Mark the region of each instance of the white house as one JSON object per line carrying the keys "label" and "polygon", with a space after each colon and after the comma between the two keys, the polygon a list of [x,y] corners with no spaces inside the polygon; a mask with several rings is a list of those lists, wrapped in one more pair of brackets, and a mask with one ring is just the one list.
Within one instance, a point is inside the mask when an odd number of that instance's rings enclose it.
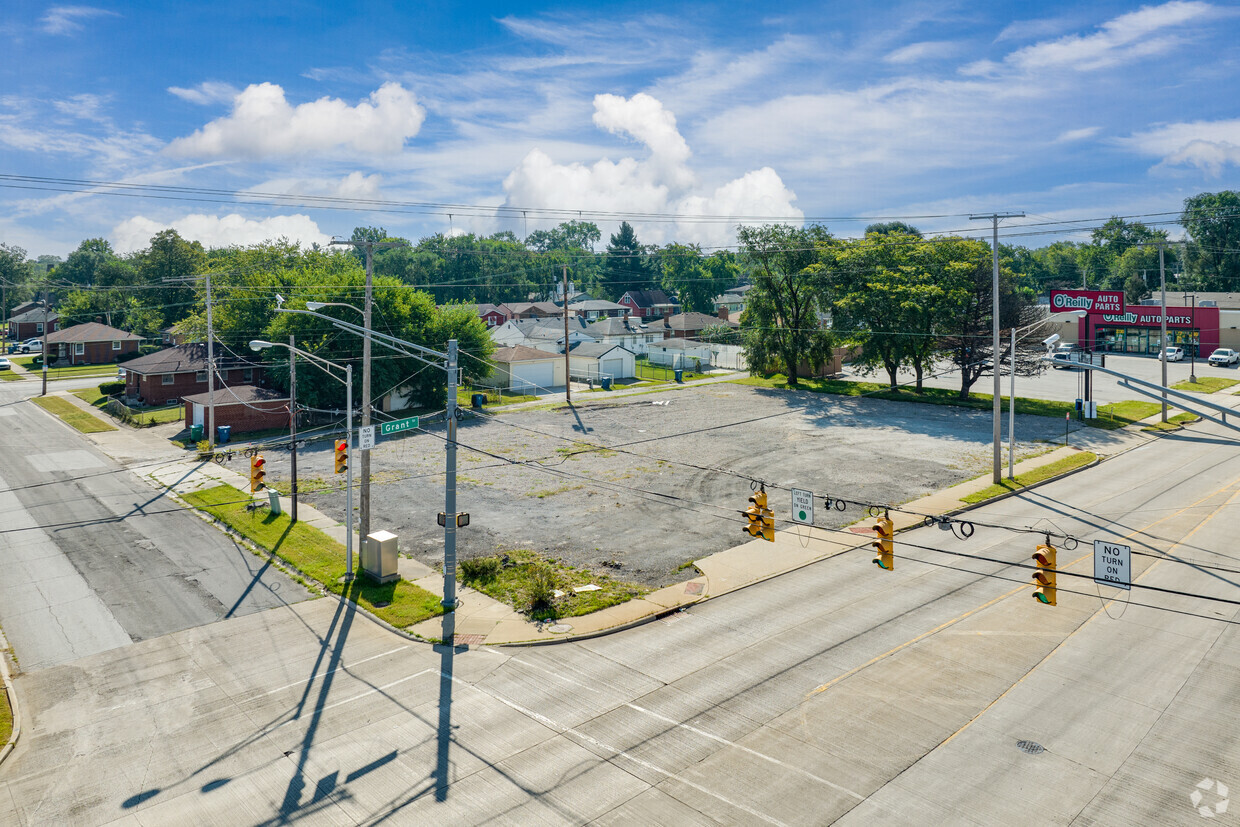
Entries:
{"label": "white house", "polygon": [[670,338],[648,345],[647,354],[651,364],[696,371],[711,367],[714,354],[712,344],[689,339],[677,338]]}
{"label": "white house", "polygon": [[501,347],[490,356],[495,368],[492,379],[498,387],[531,394],[547,393],[552,388],[565,386],[565,365],[563,355],[536,349],[521,345],[510,347]]}
{"label": "white house", "polygon": [[621,346],[638,355],[645,355],[649,343],[659,341],[667,337],[669,330],[663,318],[644,321],[632,316],[622,318],[606,318],[589,325],[586,332],[597,341],[601,343]]}
{"label": "white house", "polygon": [[622,346],[595,342],[577,344],[570,350],[570,367],[574,380],[610,378],[615,379],[627,379],[634,378],[636,374],[635,364],[636,356],[632,351]]}
{"label": "white house", "polygon": [[616,317],[621,317],[630,311],[630,308],[624,305],[604,300],[591,299],[574,302],[569,304],[568,309],[571,313],[584,317],[587,321],[592,322],[601,318]]}
{"label": "white house", "polygon": [[[490,335],[498,347],[524,346],[546,351],[551,353],[562,352],[564,340],[564,319],[532,319],[510,320],[490,330]],[[587,331],[587,323],[580,317],[569,317],[569,344],[596,341]]]}

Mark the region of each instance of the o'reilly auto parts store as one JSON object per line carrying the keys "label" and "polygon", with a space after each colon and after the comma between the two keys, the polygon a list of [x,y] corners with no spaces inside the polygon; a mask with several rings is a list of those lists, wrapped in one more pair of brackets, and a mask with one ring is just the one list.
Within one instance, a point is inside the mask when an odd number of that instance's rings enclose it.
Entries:
{"label": "o'reilly auto parts store", "polygon": [[[1162,310],[1159,304],[1126,305],[1122,291],[1052,290],[1050,297],[1051,314],[1063,314],[1083,310],[1088,314],[1077,321],[1075,340],[1085,348],[1096,352],[1137,354],[1158,356],[1163,343],[1161,337]],[[1233,294],[1205,293],[1187,294],[1168,293],[1167,320],[1167,345],[1183,347],[1187,355],[1207,356],[1217,347],[1228,347],[1240,350],[1240,296]],[[1070,329],[1061,330],[1061,336],[1068,342],[1074,338]]]}

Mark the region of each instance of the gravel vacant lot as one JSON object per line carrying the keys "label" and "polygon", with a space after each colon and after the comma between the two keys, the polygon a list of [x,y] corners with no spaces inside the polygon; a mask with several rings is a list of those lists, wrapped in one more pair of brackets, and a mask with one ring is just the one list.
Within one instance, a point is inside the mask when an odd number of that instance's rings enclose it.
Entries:
{"label": "gravel vacant lot", "polygon": [[[739,512],[747,506],[749,482],[711,468],[729,469],[777,485],[810,489],[817,495],[898,504],[986,472],[990,466],[990,413],[948,407],[769,390],[730,384],[713,384],[602,402],[591,399],[576,408],[520,410],[463,421],[459,434],[458,508],[471,513],[471,524],[457,534],[461,556],[477,556],[508,549],[532,549],[577,567],[586,567],[654,587],[684,579],[681,564],[746,541]],[[428,563],[442,563],[442,534],[435,517],[443,507],[443,425],[429,432],[380,441],[372,457],[372,530],[386,529],[398,534],[402,551]],[[300,478],[306,502],[343,521],[344,496],[331,469],[331,448],[321,443],[299,457]],[[1018,417],[1018,459],[1049,447],[1034,440],[1062,441],[1063,421],[1042,417]],[[818,524],[839,526],[863,517],[858,509],[828,512],[818,504]],[[289,474],[287,455],[269,455],[269,477],[282,482]],[[778,518],[787,519],[790,506],[787,490],[774,490],[770,500]],[[627,448],[573,455],[583,442]],[[516,466],[488,454],[523,463]]]}

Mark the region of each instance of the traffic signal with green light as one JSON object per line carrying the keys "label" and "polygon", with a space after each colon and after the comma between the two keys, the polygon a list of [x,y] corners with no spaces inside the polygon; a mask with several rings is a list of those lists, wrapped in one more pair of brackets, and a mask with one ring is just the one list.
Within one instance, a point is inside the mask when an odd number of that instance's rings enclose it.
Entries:
{"label": "traffic signal with green light", "polygon": [[876,552],[873,562],[881,568],[890,571],[894,568],[894,546],[893,542],[894,530],[893,522],[886,514],[883,517],[877,519],[872,528],[876,537],[875,541],[871,543]]}
{"label": "traffic signal with green light", "polygon": [[251,459],[250,487],[251,493],[257,493],[266,487],[265,482],[265,458],[261,455],[255,455]]}
{"label": "traffic signal with green light", "polygon": [[1049,544],[1049,538],[1046,543],[1038,545],[1035,553],[1032,557],[1038,567],[1033,576],[1033,583],[1036,587],[1033,596],[1042,603],[1052,606],[1056,605],[1056,573],[1057,559],[1056,548]]}
{"label": "traffic signal with green light", "polygon": [[335,442],[334,466],[334,472],[338,474],[347,471],[348,450],[348,440],[341,439]]}

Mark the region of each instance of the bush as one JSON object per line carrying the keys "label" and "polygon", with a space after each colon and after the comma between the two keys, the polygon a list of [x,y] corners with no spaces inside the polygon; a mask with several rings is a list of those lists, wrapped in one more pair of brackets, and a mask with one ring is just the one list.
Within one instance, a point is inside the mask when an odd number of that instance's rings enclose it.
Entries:
{"label": "bush", "polygon": [[459,560],[458,567],[461,580],[466,584],[483,584],[492,582],[499,574],[501,562],[498,557],[478,557]]}
{"label": "bush", "polygon": [[531,613],[545,612],[554,608],[556,580],[553,570],[545,564],[539,563],[531,566],[526,594],[528,609]]}
{"label": "bush", "polygon": [[125,381],[109,381],[99,384],[98,389],[100,393],[105,396],[112,396],[123,392],[125,388]]}

